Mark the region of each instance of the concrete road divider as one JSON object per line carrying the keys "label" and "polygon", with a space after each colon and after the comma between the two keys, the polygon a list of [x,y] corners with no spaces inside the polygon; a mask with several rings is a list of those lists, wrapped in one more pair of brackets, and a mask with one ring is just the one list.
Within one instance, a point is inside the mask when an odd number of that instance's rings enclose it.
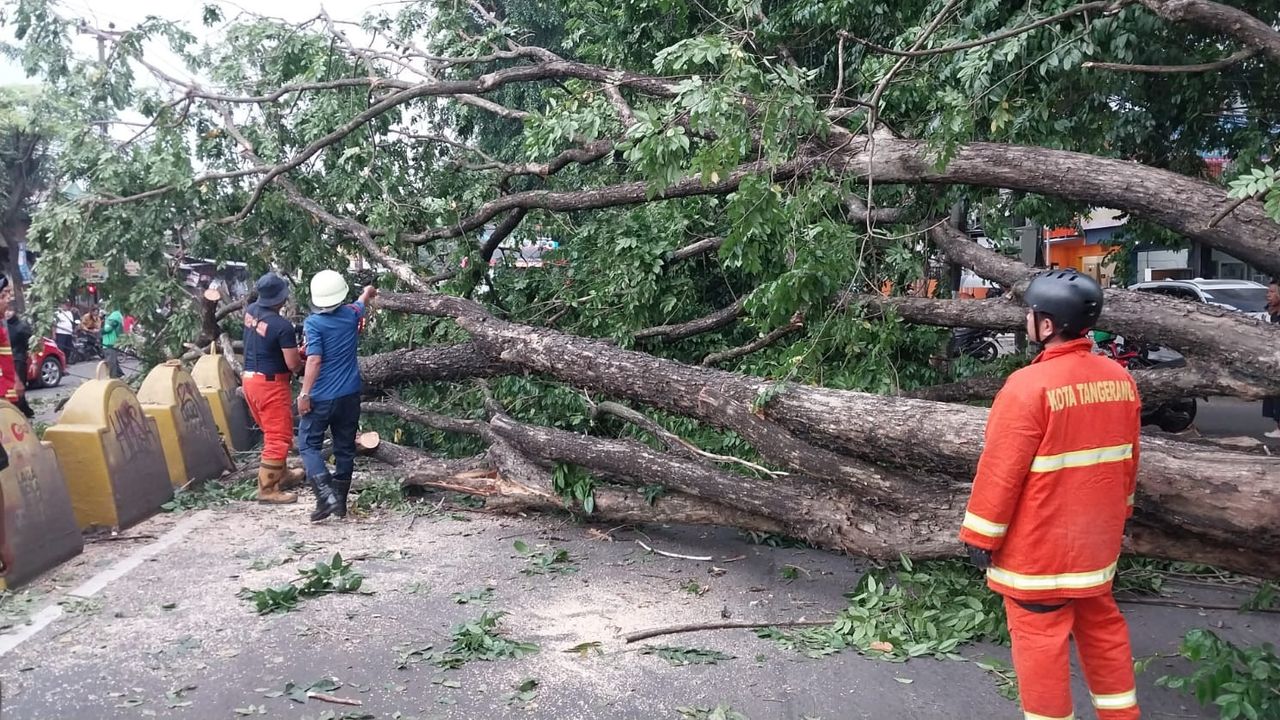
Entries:
{"label": "concrete road divider", "polygon": [[155,420],[146,414],[133,391],[121,381],[109,378],[105,363],[100,363],[96,378],[81,385],[69,399],[57,424],[46,431],[45,438],[52,444],[64,474],[77,521],[82,530],[89,527],[122,528],[131,526],[155,513],[173,494],[163,448]]}
{"label": "concrete road divider", "polygon": [[0,501],[4,505],[0,517],[0,554],[4,561],[3,573],[0,577],[0,590],[15,588],[83,551],[83,541],[62,471],[50,445],[41,442],[21,411],[8,402],[0,401],[0,440],[9,459],[9,466],[0,473]]}
{"label": "concrete road divider", "polygon": [[217,478],[234,467],[220,436],[208,401],[201,394],[192,376],[183,369],[179,361],[174,360],[153,368],[140,387],[137,397],[145,413],[156,422],[162,445],[171,483],[175,488],[184,486],[190,481],[201,481]]}
{"label": "concrete road divider", "polygon": [[200,356],[190,373],[208,403],[219,431],[231,450],[239,452],[249,451],[255,448],[261,440],[261,433],[252,422],[246,402],[237,392],[240,383],[232,367],[223,356],[215,353]]}

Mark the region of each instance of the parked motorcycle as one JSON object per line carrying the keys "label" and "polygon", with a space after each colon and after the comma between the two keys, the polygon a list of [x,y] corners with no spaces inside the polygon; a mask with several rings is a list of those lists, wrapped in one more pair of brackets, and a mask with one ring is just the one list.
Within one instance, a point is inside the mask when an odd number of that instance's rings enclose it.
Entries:
{"label": "parked motorcycle", "polygon": [[991,362],[997,359],[1000,353],[1000,346],[994,333],[988,330],[975,328],[955,328],[948,344],[948,352],[950,357],[954,358],[962,355],[972,357],[982,362]]}
{"label": "parked motorcycle", "polygon": [[[1181,358],[1170,360],[1156,360],[1151,357],[1152,353],[1157,352],[1162,348],[1154,345],[1131,346],[1123,342],[1123,338],[1107,335],[1094,338],[1101,352],[1128,369],[1173,368],[1184,366],[1186,361]],[[1188,397],[1170,401],[1153,406],[1148,403],[1143,403],[1142,416],[1143,425],[1155,425],[1165,432],[1176,433],[1184,431],[1191,427],[1196,417],[1198,406],[1196,398]]]}

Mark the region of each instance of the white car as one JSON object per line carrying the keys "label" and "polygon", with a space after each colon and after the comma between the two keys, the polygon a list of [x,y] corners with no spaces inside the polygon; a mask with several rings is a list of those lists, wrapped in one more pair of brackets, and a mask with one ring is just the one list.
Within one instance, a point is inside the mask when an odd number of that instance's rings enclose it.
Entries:
{"label": "white car", "polygon": [[1266,322],[1269,318],[1266,308],[1267,302],[1267,286],[1255,282],[1240,280],[1208,280],[1199,278],[1192,280],[1171,280],[1140,283],[1130,286],[1130,290],[1155,293],[1190,301],[1211,304],[1237,311]]}

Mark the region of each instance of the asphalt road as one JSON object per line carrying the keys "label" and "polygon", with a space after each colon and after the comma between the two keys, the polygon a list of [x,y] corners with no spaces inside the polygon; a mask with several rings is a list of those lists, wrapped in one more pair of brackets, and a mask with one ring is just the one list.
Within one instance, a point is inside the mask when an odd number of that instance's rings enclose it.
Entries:
{"label": "asphalt road", "polygon": [[[992,659],[1008,664],[1009,648],[980,644],[958,648],[962,661],[921,658],[895,664],[850,650],[816,658],[756,636],[750,629],[705,630],[628,643],[623,634],[670,625],[829,620],[849,602],[844,597],[867,567],[864,561],[817,550],[753,545],[733,530],[669,526],[591,527],[547,515],[527,518],[435,512],[417,518],[390,510],[312,525],[306,522],[307,507],[235,503],[201,511],[159,515],[122,534],[138,542],[98,542],[6,605],[12,630],[0,634],[0,682],[4,689],[4,717],[27,720],[213,720],[243,717],[306,720],[329,717],[434,720],[675,720],[708,716],[710,708],[727,705],[751,720],[927,720],[1021,717],[1016,705],[998,695],[995,677],[977,664]],[[1236,643],[1257,644],[1280,634],[1280,616],[1124,604],[1137,657],[1156,657],[1137,680],[1145,717],[1211,719],[1219,713],[1156,683],[1158,677],[1187,667],[1173,657],[1185,631],[1203,626]],[[360,594],[330,594],[301,600],[293,611],[258,616],[240,589],[279,586],[338,551],[365,580]],[[456,625],[501,612],[498,631],[511,641],[534,644],[523,657],[466,662],[452,669],[433,666],[428,653],[450,649]],[[1169,597],[1185,603],[1237,604],[1245,598],[1192,586],[1168,587]],[[516,539],[543,553],[553,548],[569,553],[565,572],[535,572]],[[719,653],[713,663],[677,666],[657,655],[661,645],[678,652]],[[1089,705],[1079,672],[1072,683],[1078,709]],[[304,692],[327,677],[328,699]],[[676,557],[650,554],[636,540]]]}
{"label": "asphalt road", "polygon": [[1222,437],[1248,436],[1266,440],[1273,447],[1280,446],[1280,440],[1276,440],[1263,438],[1263,434],[1276,429],[1275,423],[1261,416],[1261,401],[1248,401],[1227,397],[1216,397],[1199,403],[1197,413],[1196,426],[1203,435]]}
{"label": "asphalt road", "polygon": [[[56,422],[58,414],[55,409],[58,403],[68,396],[82,383],[93,378],[99,361],[85,362],[70,366],[61,383],[57,387],[35,389],[28,392],[28,401],[36,412],[33,422],[51,424]],[[138,368],[138,360],[125,355],[121,360],[122,369],[127,377],[136,373]]]}

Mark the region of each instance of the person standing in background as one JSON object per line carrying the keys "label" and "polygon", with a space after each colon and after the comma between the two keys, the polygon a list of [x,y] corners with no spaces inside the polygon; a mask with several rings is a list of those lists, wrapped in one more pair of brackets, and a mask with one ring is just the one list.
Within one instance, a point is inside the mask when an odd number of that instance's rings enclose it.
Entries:
{"label": "person standing in background", "polygon": [[[29,346],[33,332],[30,324],[23,320],[11,306],[12,298],[11,290],[7,288],[2,291],[3,295],[3,302],[8,306],[6,312],[6,327],[13,356],[16,377],[20,386],[24,387],[29,376]],[[25,396],[25,392],[18,392],[18,399],[15,404],[24,414],[28,418],[32,418],[36,415]]]}
{"label": "person standing in background", "polygon": [[102,335],[102,343],[104,351],[104,356],[107,363],[111,378],[121,378],[123,374],[121,369],[118,346],[120,342],[121,336],[124,332],[124,317],[120,309],[115,309],[103,320]]}
{"label": "person standing in background", "polygon": [[[300,450],[308,478],[317,496],[317,505],[310,518],[314,523],[329,516],[345,517],[354,466],[362,384],[357,355],[359,330],[366,313],[367,304],[377,296],[376,287],[366,286],[357,302],[346,304],[350,286],[337,271],[325,270],[314,275],[310,285],[313,312],[304,322],[306,360],[302,389],[298,397]],[[323,441],[326,430],[332,431],[334,468],[330,473],[323,454]]]}
{"label": "person standing in background", "polygon": [[[1280,397],[1270,397],[1263,400],[1263,416],[1276,422],[1276,428],[1264,434],[1266,438],[1280,439]],[[1280,277],[1271,281],[1268,287],[1267,302],[1267,311],[1271,323],[1280,323]]]}
{"label": "person standing in background", "polygon": [[55,314],[55,324],[54,328],[55,342],[69,362],[72,354],[76,322],[70,301],[64,301]]}

